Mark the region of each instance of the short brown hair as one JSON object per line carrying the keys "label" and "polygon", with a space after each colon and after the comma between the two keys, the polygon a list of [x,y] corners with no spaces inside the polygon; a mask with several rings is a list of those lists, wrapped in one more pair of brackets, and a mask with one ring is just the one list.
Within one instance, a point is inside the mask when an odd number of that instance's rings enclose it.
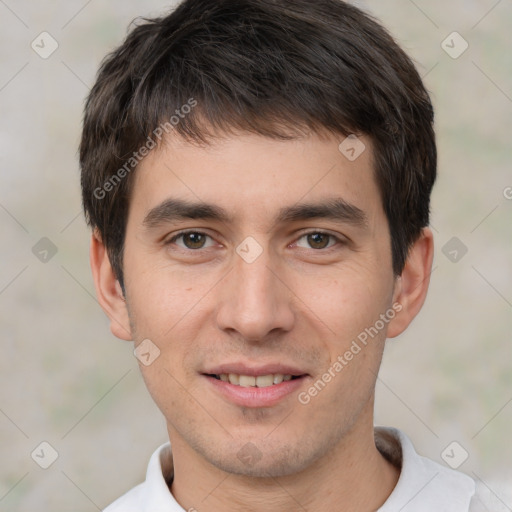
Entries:
{"label": "short brown hair", "polygon": [[[413,63],[382,26],[362,10],[340,0],[185,0],[169,15],[154,19],[145,19],[130,32],[122,44],[105,58],[86,103],[80,149],[81,181],[85,215],[90,226],[97,229],[107,249],[114,272],[123,287],[122,258],[126,224],[134,171],[141,156],[139,148],[150,147],[160,126],[171,127],[174,133],[190,141],[206,143],[219,131],[226,133],[242,130],[284,140],[325,131],[341,135],[366,134],[371,138],[374,149],[375,175],[390,228],[394,273],[401,274],[409,249],[429,221],[430,194],[436,177],[437,155],[433,125],[434,115],[430,98]],[[181,112],[185,105],[195,105],[177,124],[169,122]]]}

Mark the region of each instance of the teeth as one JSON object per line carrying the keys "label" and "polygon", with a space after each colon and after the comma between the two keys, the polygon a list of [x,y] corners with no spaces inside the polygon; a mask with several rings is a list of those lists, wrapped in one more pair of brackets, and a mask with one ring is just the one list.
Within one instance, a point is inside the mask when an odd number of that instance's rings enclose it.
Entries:
{"label": "teeth", "polygon": [[282,382],[284,378],[285,377],[281,374],[275,374],[273,378],[273,384],[278,384]]}
{"label": "teeth", "polygon": [[239,385],[243,387],[251,387],[256,385],[256,379],[254,376],[250,376],[240,375],[239,378]]}
{"label": "teeth", "polygon": [[268,387],[275,384],[279,384],[284,381],[288,381],[292,379],[292,375],[275,374],[271,374],[254,377],[254,376],[231,374],[221,374],[216,376],[222,381],[237,385],[244,387],[260,387],[258,388]]}
{"label": "teeth", "polygon": [[265,387],[267,387],[273,385],[273,375],[263,375],[265,376],[260,376],[256,377],[255,381],[255,385],[260,388]]}

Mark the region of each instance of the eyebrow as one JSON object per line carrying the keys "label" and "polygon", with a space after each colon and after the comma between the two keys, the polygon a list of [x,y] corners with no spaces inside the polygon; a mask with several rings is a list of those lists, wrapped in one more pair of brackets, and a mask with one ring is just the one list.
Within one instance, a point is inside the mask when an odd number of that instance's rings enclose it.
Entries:
{"label": "eyebrow", "polygon": [[[318,203],[302,203],[280,209],[274,221],[275,225],[314,219],[327,219],[350,224],[359,227],[364,227],[369,223],[364,211],[340,198],[332,198]],[[143,220],[143,225],[149,229],[153,229],[163,224],[188,219],[211,220],[219,221],[223,223],[229,223],[233,220],[226,210],[219,206],[202,202],[191,202],[179,199],[169,198],[150,210]]]}

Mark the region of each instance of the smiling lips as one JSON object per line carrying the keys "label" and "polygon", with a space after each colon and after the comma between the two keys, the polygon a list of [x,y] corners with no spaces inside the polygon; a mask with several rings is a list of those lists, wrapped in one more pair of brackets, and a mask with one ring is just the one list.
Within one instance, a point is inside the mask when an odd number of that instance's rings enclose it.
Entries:
{"label": "smiling lips", "polygon": [[247,363],[237,362],[238,363],[224,364],[210,368],[204,374],[224,382],[228,382],[233,385],[244,387],[256,387],[261,388],[279,384],[285,381],[289,381],[307,374],[299,369],[290,365],[285,365],[278,363],[270,363],[256,367]]}
{"label": "smiling lips", "polygon": [[299,377],[288,374],[278,374],[280,373],[255,376],[247,375],[242,375],[231,373],[223,373],[219,375],[213,375],[214,378],[237,386],[246,387],[256,387],[261,388],[279,384],[284,381],[288,381]]}
{"label": "smiling lips", "polygon": [[269,407],[276,404],[284,398],[303,385],[304,379],[310,375],[294,367],[281,364],[268,364],[257,368],[243,363],[221,365],[210,369],[203,374],[208,380],[216,392],[236,405],[247,407]]}

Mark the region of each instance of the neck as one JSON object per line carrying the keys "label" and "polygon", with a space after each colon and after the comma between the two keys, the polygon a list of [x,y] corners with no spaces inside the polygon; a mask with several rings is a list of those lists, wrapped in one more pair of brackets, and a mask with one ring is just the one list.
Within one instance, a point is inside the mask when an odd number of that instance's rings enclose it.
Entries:
{"label": "neck", "polygon": [[210,512],[227,512],[243,510],[254,512],[295,512],[299,510],[342,510],[375,511],[385,502],[398,481],[399,471],[382,456],[375,446],[373,426],[373,414],[370,414],[370,422],[366,421],[364,430],[359,427],[348,432],[338,444],[313,464],[301,472],[275,478],[261,477],[257,478],[227,473],[212,465],[191,448],[175,431],[170,434],[174,466],[174,478],[171,491],[177,501],[187,510],[199,510],[206,509]]}

